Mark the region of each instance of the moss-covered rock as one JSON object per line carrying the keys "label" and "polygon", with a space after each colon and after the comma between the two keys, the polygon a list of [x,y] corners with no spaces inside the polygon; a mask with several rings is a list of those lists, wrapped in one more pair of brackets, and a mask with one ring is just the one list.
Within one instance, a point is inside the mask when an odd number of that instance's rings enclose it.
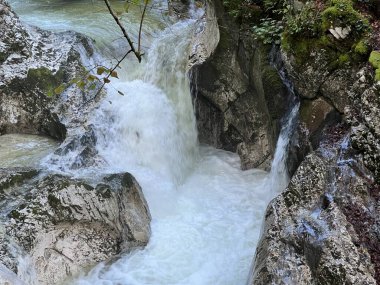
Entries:
{"label": "moss-covered rock", "polygon": [[375,69],[375,79],[376,81],[380,81],[380,52],[378,51],[372,51],[369,58],[369,61],[371,64]]}
{"label": "moss-covered rock", "polygon": [[65,75],[63,69],[61,69],[55,73],[49,69],[45,67],[41,67],[34,69],[29,69],[27,73],[26,84],[31,88],[35,87],[40,89],[45,95],[50,97],[54,95],[54,89],[61,84],[64,80]]}
{"label": "moss-covered rock", "polygon": [[350,29],[351,38],[356,39],[360,38],[368,31],[369,27],[369,23],[367,19],[361,15],[358,11],[353,8],[353,4],[351,0],[331,0],[331,6],[325,9],[322,13],[322,29],[326,31],[329,29],[336,27],[349,27]]}
{"label": "moss-covered rock", "polygon": [[31,179],[36,176],[39,172],[38,170],[30,168],[25,168],[17,167],[15,168],[0,168],[0,193],[4,191],[4,190],[14,186],[17,186],[21,184],[27,180]]}

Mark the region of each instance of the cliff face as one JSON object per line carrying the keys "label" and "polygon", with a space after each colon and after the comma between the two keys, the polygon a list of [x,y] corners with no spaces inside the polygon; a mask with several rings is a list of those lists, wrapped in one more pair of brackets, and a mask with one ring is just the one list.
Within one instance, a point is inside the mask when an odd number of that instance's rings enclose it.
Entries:
{"label": "cliff face", "polygon": [[241,159],[242,169],[257,168],[268,169],[273,155],[279,131],[279,123],[287,109],[291,99],[276,70],[271,66],[269,50],[253,40],[252,34],[241,29],[237,25],[225,12],[222,5],[218,0],[211,3],[207,2],[206,26],[219,24],[212,29],[205,29],[203,46],[210,46],[206,41],[211,39],[212,46],[209,55],[196,60],[190,71],[191,77],[192,92],[194,100],[200,142],[209,144],[213,146],[238,153]]}
{"label": "cliff face", "polygon": [[310,57],[301,64],[296,62],[297,55],[283,51],[283,59],[291,80],[294,84],[295,88],[301,99],[300,122],[307,130],[314,149],[318,149],[322,137],[323,129],[332,125],[336,125],[339,121],[343,121],[350,125],[351,137],[353,147],[361,153],[364,165],[373,172],[376,183],[380,182],[379,172],[380,168],[380,135],[379,122],[380,103],[379,99],[380,85],[374,80],[371,68],[365,63],[354,64],[332,70],[325,68],[332,63],[325,55],[326,50],[315,50],[310,53]]}

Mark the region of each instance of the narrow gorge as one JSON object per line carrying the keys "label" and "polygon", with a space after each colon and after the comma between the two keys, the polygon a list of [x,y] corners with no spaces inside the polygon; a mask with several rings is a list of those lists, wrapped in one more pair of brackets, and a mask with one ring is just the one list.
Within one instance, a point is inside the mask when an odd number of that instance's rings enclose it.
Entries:
{"label": "narrow gorge", "polygon": [[[55,0],[0,0],[0,285],[30,285],[70,284],[81,285],[168,285],[361,284],[380,284],[380,38],[379,4],[375,1],[347,0],[316,1],[258,0],[151,1]],[[140,63],[130,50],[130,44],[120,30],[120,24],[125,28],[142,59]],[[118,24],[104,3],[111,4]]]}

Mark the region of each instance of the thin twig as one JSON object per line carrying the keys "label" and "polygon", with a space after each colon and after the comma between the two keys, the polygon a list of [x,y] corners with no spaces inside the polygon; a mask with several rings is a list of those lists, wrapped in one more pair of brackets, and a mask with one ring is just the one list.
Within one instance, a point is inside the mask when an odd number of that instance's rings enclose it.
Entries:
{"label": "thin twig", "polygon": [[140,21],[139,31],[138,40],[138,52],[140,55],[141,51],[141,39],[142,29],[143,21],[145,16],[146,10],[149,0],[145,0],[144,6],[142,14]]}
{"label": "thin twig", "polygon": [[133,52],[137,58],[140,63],[141,61],[141,55],[138,50],[137,52],[132,41],[129,36],[124,27],[121,23],[119,19],[112,9],[108,0],[104,0],[105,3],[109,11],[109,12],[113,17],[115,21],[120,28],[124,36],[127,40],[131,50],[129,51],[132,52]]}

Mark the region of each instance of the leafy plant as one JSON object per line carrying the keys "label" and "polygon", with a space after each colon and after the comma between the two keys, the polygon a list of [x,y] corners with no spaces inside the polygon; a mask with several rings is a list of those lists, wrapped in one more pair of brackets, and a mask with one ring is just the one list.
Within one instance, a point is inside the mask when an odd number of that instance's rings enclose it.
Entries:
{"label": "leafy plant", "polygon": [[[48,94],[49,96],[58,95],[64,92],[70,86],[74,85],[83,91],[86,89],[89,90],[95,90],[98,84],[101,83],[102,85],[110,83],[110,77],[118,78],[118,74],[114,69],[110,69],[104,66],[96,66],[96,74],[92,74],[91,71],[88,71],[83,68],[82,72],[82,76],[74,78],[67,83],[63,83],[56,87],[52,92]],[[124,95],[124,94],[118,91],[120,95]],[[100,92],[101,86],[97,92]]]}
{"label": "leafy plant", "polygon": [[284,29],[284,27],[282,21],[277,20],[269,18],[265,18],[267,19],[261,19],[261,23],[258,25],[253,27],[253,31],[255,38],[260,40],[265,44],[280,44],[281,42],[281,36]]}
{"label": "leafy plant", "polygon": [[289,34],[294,36],[299,35],[310,38],[319,36],[321,32],[321,15],[318,10],[315,6],[314,2],[307,2],[298,13],[290,14],[286,14],[286,30]]}
{"label": "leafy plant", "polygon": [[264,0],[263,4],[266,11],[274,15],[280,16],[281,17],[292,11],[292,3],[288,0]]}
{"label": "leafy plant", "polygon": [[250,23],[255,21],[259,18],[261,13],[262,13],[262,10],[259,5],[261,2],[261,0],[223,0],[223,4],[226,9],[226,10],[231,17],[237,20],[244,22]]}

